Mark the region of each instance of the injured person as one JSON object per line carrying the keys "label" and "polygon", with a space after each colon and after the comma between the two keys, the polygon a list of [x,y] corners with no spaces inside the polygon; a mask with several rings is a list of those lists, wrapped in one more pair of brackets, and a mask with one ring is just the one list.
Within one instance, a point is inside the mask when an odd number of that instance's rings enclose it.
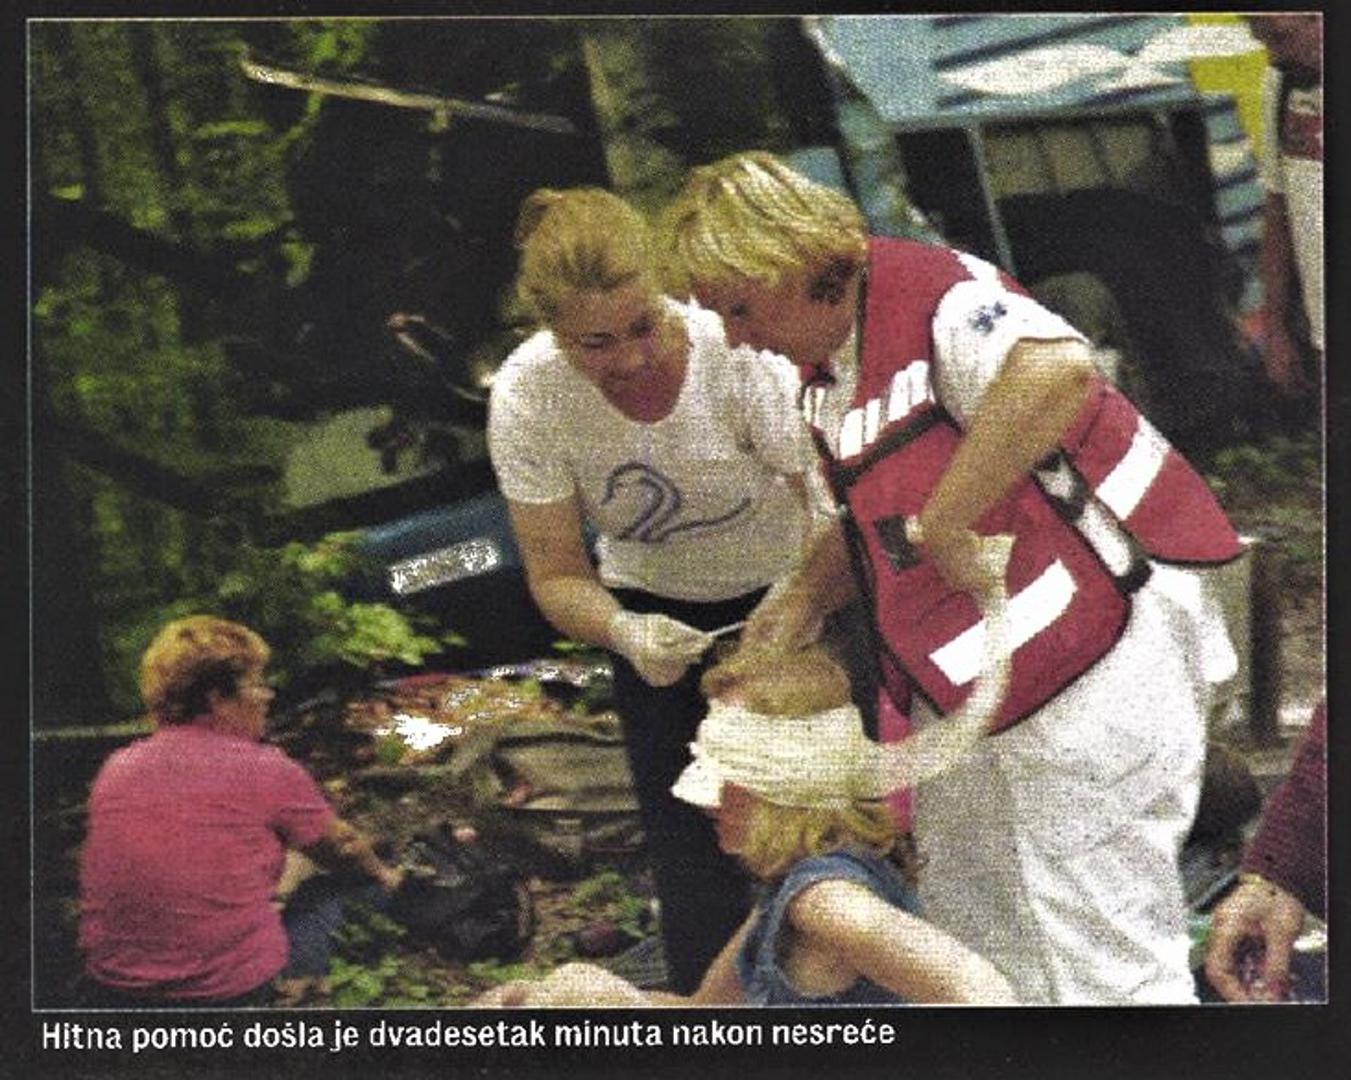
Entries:
{"label": "injured person", "polygon": [[843,670],[822,645],[790,655],[742,652],[707,672],[702,684],[711,704],[691,747],[693,759],[672,788],[674,794],[713,817],[719,846],[739,859],[764,885],[758,905],[708,969],[698,989],[690,996],[639,990],[599,966],[567,964],[540,981],[510,983],[481,998],[477,1004],[528,1007],[759,1004],[821,1005],[875,1003],[1012,1004],[1015,1000],[1008,982],[990,963],[921,918],[914,891],[915,866],[905,864],[893,817],[880,798],[940,771],[980,737],[1001,701],[1008,680],[1000,597],[987,604],[986,672],[967,704],[940,726],[900,744],[882,746],[867,737]]}

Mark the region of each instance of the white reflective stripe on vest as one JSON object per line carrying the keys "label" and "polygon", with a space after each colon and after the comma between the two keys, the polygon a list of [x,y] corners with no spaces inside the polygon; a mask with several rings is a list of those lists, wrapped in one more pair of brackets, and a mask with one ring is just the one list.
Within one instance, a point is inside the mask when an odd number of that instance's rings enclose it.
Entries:
{"label": "white reflective stripe on vest", "polygon": [[[1047,628],[1066,611],[1076,590],[1076,585],[1068,570],[1060,560],[1055,560],[1036,579],[1010,598],[1008,606],[1011,648],[1016,649]],[[984,618],[930,654],[930,658],[954,686],[964,685],[979,675],[984,649],[985,623]]]}
{"label": "white reflective stripe on vest", "polygon": [[864,443],[864,410],[860,407],[852,410],[847,414],[841,426],[839,440],[838,457],[843,458],[853,457],[862,451]]}
{"label": "white reflective stripe on vest", "polygon": [[1139,417],[1131,442],[1125,454],[1098,486],[1094,494],[1121,520],[1127,519],[1134,511],[1161,470],[1170,448],[1168,443],[1143,417]]}

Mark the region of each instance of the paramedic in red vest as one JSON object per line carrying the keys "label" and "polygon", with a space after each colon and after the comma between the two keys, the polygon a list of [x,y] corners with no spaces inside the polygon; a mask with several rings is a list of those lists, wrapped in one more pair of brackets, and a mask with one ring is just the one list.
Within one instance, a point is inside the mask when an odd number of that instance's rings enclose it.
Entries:
{"label": "paramedic in red vest", "polygon": [[997,585],[981,578],[974,537],[1009,532],[1017,537],[1005,579],[1016,647],[1006,705],[975,753],[915,792],[913,827],[927,862],[920,891],[928,917],[996,964],[1026,1002],[1090,1004],[1194,1002],[1184,894],[1177,859],[1199,797],[1210,687],[1234,673],[1235,659],[1203,568],[1238,556],[1238,539],[1202,480],[1117,391],[1097,374],[1084,336],[1038,304],[995,266],[953,249],[869,236],[851,200],[798,174],[770,155],[753,151],[694,170],[665,218],[671,284],[722,314],[729,340],[785,354],[800,367],[803,405],[840,513],[798,570],[777,585],[753,615],[745,638],[792,650],[815,637],[824,616],[859,595],[870,606],[884,703],[914,724],[936,723],[965,699],[979,670],[983,626],[976,598]]}

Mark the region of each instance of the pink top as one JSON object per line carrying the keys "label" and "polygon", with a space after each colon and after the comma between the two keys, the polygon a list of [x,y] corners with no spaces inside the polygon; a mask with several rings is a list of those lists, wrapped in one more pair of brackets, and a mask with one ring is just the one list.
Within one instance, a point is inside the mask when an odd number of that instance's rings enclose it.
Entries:
{"label": "pink top", "polygon": [[1313,914],[1326,918],[1327,862],[1327,699],[1318,703],[1287,775],[1267,799],[1258,828],[1243,858],[1242,869],[1263,875],[1295,896]]}
{"label": "pink top", "polygon": [[272,897],[284,865],[286,849],[307,847],[323,837],[335,815],[311,777],[277,747],[191,725],[167,727],[111,755],[95,779],[88,802],[89,826],[81,864],[82,920],[79,939],[89,973],[101,982],[120,989],[173,999],[223,999],[246,993],[272,978],[285,965],[289,945]]}

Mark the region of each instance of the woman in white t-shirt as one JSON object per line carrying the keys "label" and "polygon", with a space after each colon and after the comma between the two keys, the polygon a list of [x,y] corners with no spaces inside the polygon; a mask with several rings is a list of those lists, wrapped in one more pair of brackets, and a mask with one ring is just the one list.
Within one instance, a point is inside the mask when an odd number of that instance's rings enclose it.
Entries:
{"label": "woman in white t-shirt", "polygon": [[[805,470],[813,458],[796,405],[797,374],[787,361],[773,354],[728,346],[718,315],[664,296],[656,286],[648,226],[623,199],[599,189],[540,190],[525,200],[517,226],[520,295],[545,327],[514,351],[494,380],[488,433],[491,457],[521,551],[531,594],[548,621],[568,637],[610,649],[614,657],[615,692],[655,872],[671,988],[688,993],[748,911],[747,879],[718,848],[708,820],[668,792],[686,763],[703,707],[697,683],[715,629],[744,620],[770,584],[791,570],[800,555],[808,524]],[[598,534],[595,566],[584,543],[584,523]]]}

